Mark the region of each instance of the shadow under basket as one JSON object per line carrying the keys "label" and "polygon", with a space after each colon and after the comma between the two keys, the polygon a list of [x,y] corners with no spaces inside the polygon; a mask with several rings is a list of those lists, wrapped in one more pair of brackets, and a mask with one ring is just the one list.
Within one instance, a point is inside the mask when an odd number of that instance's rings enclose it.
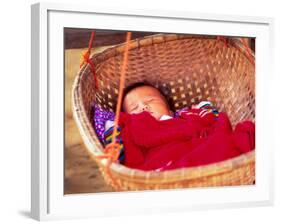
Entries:
{"label": "shadow under basket", "polygon": [[[231,38],[223,41],[213,36],[198,36],[167,34],[159,34],[130,41],[126,74],[125,86],[137,82],[146,80],[162,90],[170,102],[176,110],[203,100],[211,100],[219,110],[227,113],[233,126],[243,120],[255,121],[255,58],[253,52],[248,48],[237,38]],[[98,138],[92,123],[93,117],[92,105],[95,103],[108,110],[114,111],[118,95],[120,75],[124,56],[125,44],[121,44],[109,48],[102,52],[91,57],[91,61],[95,64],[98,83],[98,89],[95,88],[95,82],[89,64],[82,67],[74,82],[72,96],[73,109],[74,117],[77,123],[84,142],[89,152],[97,162],[107,183],[117,190],[135,190],[158,189],[241,185],[250,185],[255,183],[255,150],[240,156],[220,162],[202,166],[163,171],[143,171],[129,168],[117,163],[112,163],[109,167],[109,173],[106,169],[106,159],[99,160],[96,156],[104,154],[104,148]]]}

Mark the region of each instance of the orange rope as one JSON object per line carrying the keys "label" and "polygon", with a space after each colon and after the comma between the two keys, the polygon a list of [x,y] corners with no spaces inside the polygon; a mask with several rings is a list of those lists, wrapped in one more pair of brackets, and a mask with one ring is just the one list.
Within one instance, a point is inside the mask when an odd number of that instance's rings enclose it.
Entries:
{"label": "orange rope", "polygon": [[91,72],[93,73],[95,84],[95,88],[98,89],[98,85],[96,72],[95,71],[95,67],[94,63],[90,60],[91,50],[92,48],[95,35],[95,34],[94,30],[91,34],[91,36],[88,47],[87,51],[84,52],[82,56],[82,60],[80,64],[80,68],[85,64],[87,64],[87,62],[90,66]]}
{"label": "orange rope", "polygon": [[115,187],[120,190],[121,188],[120,186],[112,176],[109,167],[111,163],[117,161],[119,156],[120,151],[120,147],[119,143],[116,142],[117,131],[119,120],[121,108],[122,99],[123,95],[123,91],[125,83],[125,73],[128,62],[129,41],[131,40],[131,32],[127,32],[126,39],[125,49],[123,62],[121,70],[119,88],[119,93],[117,103],[115,120],[114,121],[114,127],[112,137],[112,143],[108,144],[105,148],[105,154],[96,157],[100,159],[107,158],[106,170],[105,171],[106,173],[109,177]]}
{"label": "orange rope", "polygon": [[114,123],[113,137],[112,138],[114,144],[116,141],[117,129],[119,121],[119,119],[121,108],[122,99],[123,95],[123,91],[125,82],[125,72],[128,62],[128,58],[129,44],[128,44],[131,38],[131,32],[127,32],[125,49],[124,54],[123,64],[122,65],[120,77],[119,92],[117,103],[116,111],[116,115]]}
{"label": "orange rope", "polygon": [[251,50],[248,44],[249,43],[247,43],[245,38],[240,38],[240,39],[246,48],[246,53],[247,51],[248,57],[249,59],[251,64],[254,65],[255,64],[254,59],[251,53]]}
{"label": "orange rope", "polygon": [[228,39],[226,37],[222,36],[217,36],[217,40],[222,41],[224,43],[225,47],[226,47],[230,46],[228,44]]}
{"label": "orange rope", "polygon": [[[245,47],[246,48],[246,52],[248,56],[248,58],[250,61],[250,63],[254,65],[255,64],[254,59],[251,53],[251,50],[245,38],[239,38]],[[224,43],[225,47],[228,47],[229,46],[228,39],[226,37],[222,36],[217,36],[217,40],[222,41]]]}

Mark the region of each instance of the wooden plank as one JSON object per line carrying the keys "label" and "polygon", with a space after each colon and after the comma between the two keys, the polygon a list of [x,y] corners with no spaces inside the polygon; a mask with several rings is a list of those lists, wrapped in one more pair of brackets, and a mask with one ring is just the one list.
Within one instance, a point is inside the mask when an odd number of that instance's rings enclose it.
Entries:
{"label": "wooden plank", "polygon": [[[64,33],[64,37],[65,49],[85,48],[88,47],[89,42],[92,30],[88,29],[66,28],[65,27]],[[93,47],[95,47],[111,45],[119,44],[124,42],[126,38],[126,31],[101,30],[95,30],[95,38],[94,40]],[[156,33],[148,32],[133,32],[132,35],[132,39],[139,38],[144,36],[151,35],[155,34]]]}

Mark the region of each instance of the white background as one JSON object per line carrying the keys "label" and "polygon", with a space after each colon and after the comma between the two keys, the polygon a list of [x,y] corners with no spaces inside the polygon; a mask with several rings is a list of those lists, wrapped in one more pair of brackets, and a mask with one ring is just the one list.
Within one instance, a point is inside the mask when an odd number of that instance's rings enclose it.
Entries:
{"label": "white background", "polygon": [[[1,75],[0,98],[1,106],[0,115],[1,145],[0,168],[0,215],[1,223],[33,223],[29,216],[30,210],[30,5],[36,1],[11,0],[2,2],[0,12],[0,49]],[[281,55],[280,48],[281,32],[281,16],[277,1],[272,0],[262,1],[248,1],[242,0],[228,1],[224,0],[200,1],[176,0],[170,1],[134,0],[105,0],[99,1],[87,0],[56,1],[59,2],[70,2],[75,4],[94,5],[102,7],[122,7],[134,9],[150,9],[183,11],[240,15],[275,17],[275,47],[274,51],[275,57],[275,86],[271,87],[276,89],[275,97],[277,104],[273,111],[273,120],[275,124],[269,132],[275,136],[275,205],[271,207],[247,208],[200,211],[194,211],[183,213],[160,214],[141,216],[133,216],[110,218],[89,219],[79,220],[79,223],[151,223],[171,223],[175,222],[194,223],[251,223],[280,223],[281,200],[280,191],[281,175],[279,175],[281,154],[278,150],[280,145],[277,141],[278,133],[281,133],[277,123],[281,124],[280,118],[276,117],[280,112],[280,105],[277,94],[281,82],[280,77],[280,69],[278,61]],[[78,223],[78,220],[69,220],[67,221],[60,221],[57,223]]]}

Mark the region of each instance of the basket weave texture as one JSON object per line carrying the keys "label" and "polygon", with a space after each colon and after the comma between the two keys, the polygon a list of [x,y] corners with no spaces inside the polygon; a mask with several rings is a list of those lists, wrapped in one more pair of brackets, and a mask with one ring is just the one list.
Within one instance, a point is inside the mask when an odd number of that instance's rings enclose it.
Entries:
{"label": "basket weave texture", "polygon": [[[239,39],[231,38],[226,44],[212,36],[198,36],[167,34],[159,34],[138,39],[132,40],[129,45],[129,59],[126,71],[125,86],[136,82],[146,80],[162,90],[175,110],[205,100],[211,100],[219,110],[227,113],[233,126],[244,119],[255,121],[255,66],[251,62],[250,57],[254,58],[254,54],[248,51]],[[120,75],[125,45],[119,44],[91,57],[91,61],[95,64],[99,88],[95,90],[94,79],[88,64],[81,68],[74,82],[72,99],[74,116],[85,144],[90,153],[98,163],[106,181],[119,190],[135,190],[217,186],[244,185],[253,184],[255,177],[255,151],[251,152],[229,160],[209,165],[158,172],[152,171],[147,172],[126,167],[116,163],[110,165],[110,176],[106,171],[106,161],[96,159],[96,155],[102,155],[104,148],[100,142],[91,123],[93,114],[92,107],[93,103],[99,104],[105,109],[114,111],[118,94]],[[112,180],[112,176],[116,181],[118,185]]]}

